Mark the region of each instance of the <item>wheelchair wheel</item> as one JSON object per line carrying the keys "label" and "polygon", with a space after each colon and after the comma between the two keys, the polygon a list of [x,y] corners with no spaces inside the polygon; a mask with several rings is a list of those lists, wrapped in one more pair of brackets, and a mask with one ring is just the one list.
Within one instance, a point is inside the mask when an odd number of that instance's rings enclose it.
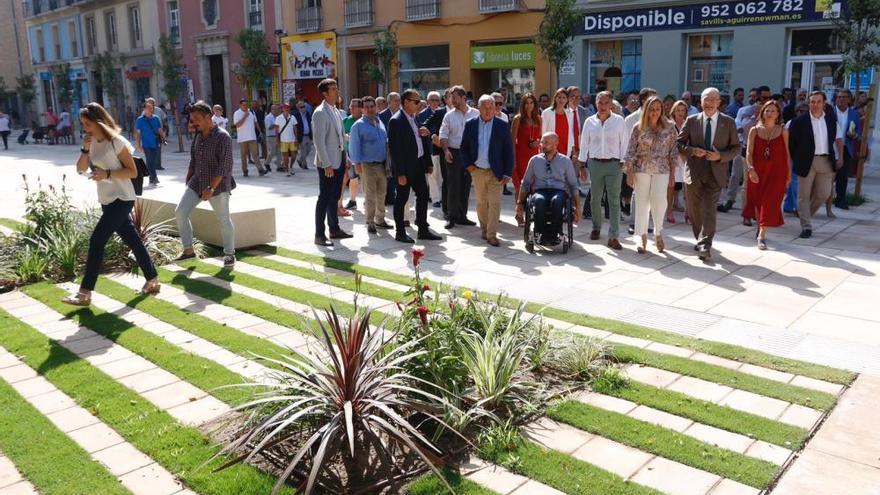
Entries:
{"label": "wheelchair wheel", "polygon": [[567,212],[565,220],[566,226],[566,233],[563,238],[562,249],[563,254],[567,253],[573,244],[573,227],[574,217],[572,209],[573,209],[573,203],[571,198],[567,198],[566,204]]}
{"label": "wheelchair wheel", "polygon": [[532,216],[531,203],[528,201],[524,210],[524,239],[526,248],[529,253],[534,253],[534,233],[532,227],[533,220]]}

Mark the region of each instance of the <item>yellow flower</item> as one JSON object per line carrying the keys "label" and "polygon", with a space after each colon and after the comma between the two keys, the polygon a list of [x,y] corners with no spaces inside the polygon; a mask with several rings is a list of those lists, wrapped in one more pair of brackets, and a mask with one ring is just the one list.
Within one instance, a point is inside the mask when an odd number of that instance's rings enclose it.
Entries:
{"label": "yellow flower", "polygon": [[463,297],[468,300],[471,300],[473,296],[472,292],[469,290],[465,290],[462,294]]}

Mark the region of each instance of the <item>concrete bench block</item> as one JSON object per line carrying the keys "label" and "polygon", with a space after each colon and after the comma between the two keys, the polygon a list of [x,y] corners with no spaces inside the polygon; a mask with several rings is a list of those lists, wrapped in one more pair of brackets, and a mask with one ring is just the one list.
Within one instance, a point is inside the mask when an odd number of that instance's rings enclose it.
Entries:
{"label": "concrete bench block", "polygon": [[[236,208],[235,202],[231,202],[231,217],[235,230],[235,249],[244,249],[276,241],[275,208],[255,209]],[[206,243],[222,247],[222,238],[217,220],[208,202],[203,202],[192,213],[191,220],[196,238]],[[176,232],[175,208],[177,204],[148,198],[138,198],[144,204],[144,217],[152,224],[166,222]]]}

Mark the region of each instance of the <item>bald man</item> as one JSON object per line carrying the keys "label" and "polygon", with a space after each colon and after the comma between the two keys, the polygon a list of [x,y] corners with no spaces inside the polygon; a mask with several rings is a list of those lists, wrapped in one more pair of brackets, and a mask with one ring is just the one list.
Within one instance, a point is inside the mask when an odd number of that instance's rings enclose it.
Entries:
{"label": "bald man", "polygon": [[570,159],[557,151],[559,138],[554,132],[545,132],[541,138],[540,145],[542,152],[529,160],[521,185],[520,195],[517,202],[516,214],[522,216],[528,195],[533,194],[535,232],[539,234],[539,244],[554,244],[558,242],[562,227],[563,206],[567,197],[572,198],[573,203],[572,212],[576,224],[579,220],[580,213],[577,177]]}

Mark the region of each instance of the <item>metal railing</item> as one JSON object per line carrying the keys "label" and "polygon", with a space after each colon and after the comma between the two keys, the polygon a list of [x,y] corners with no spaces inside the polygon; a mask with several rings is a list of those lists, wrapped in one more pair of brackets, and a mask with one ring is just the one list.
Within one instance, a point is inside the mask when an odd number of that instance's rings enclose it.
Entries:
{"label": "metal railing", "polygon": [[406,0],[406,19],[409,21],[415,21],[439,18],[440,16],[440,0]]}
{"label": "metal railing", "polygon": [[345,23],[345,27],[349,28],[358,27],[369,26],[373,24],[373,17],[372,0],[345,0],[344,15]]}
{"label": "metal railing", "polygon": [[480,13],[492,13],[519,9],[520,5],[520,0],[479,0],[479,7]]}
{"label": "metal railing", "polygon": [[299,33],[306,33],[319,31],[321,28],[322,17],[321,16],[321,6],[299,7],[296,12],[296,31]]}
{"label": "metal railing", "polygon": [[24,12],[24,17],[30,17],[39,15],[63,8],[87,2],[91,0],[23,0]]}

